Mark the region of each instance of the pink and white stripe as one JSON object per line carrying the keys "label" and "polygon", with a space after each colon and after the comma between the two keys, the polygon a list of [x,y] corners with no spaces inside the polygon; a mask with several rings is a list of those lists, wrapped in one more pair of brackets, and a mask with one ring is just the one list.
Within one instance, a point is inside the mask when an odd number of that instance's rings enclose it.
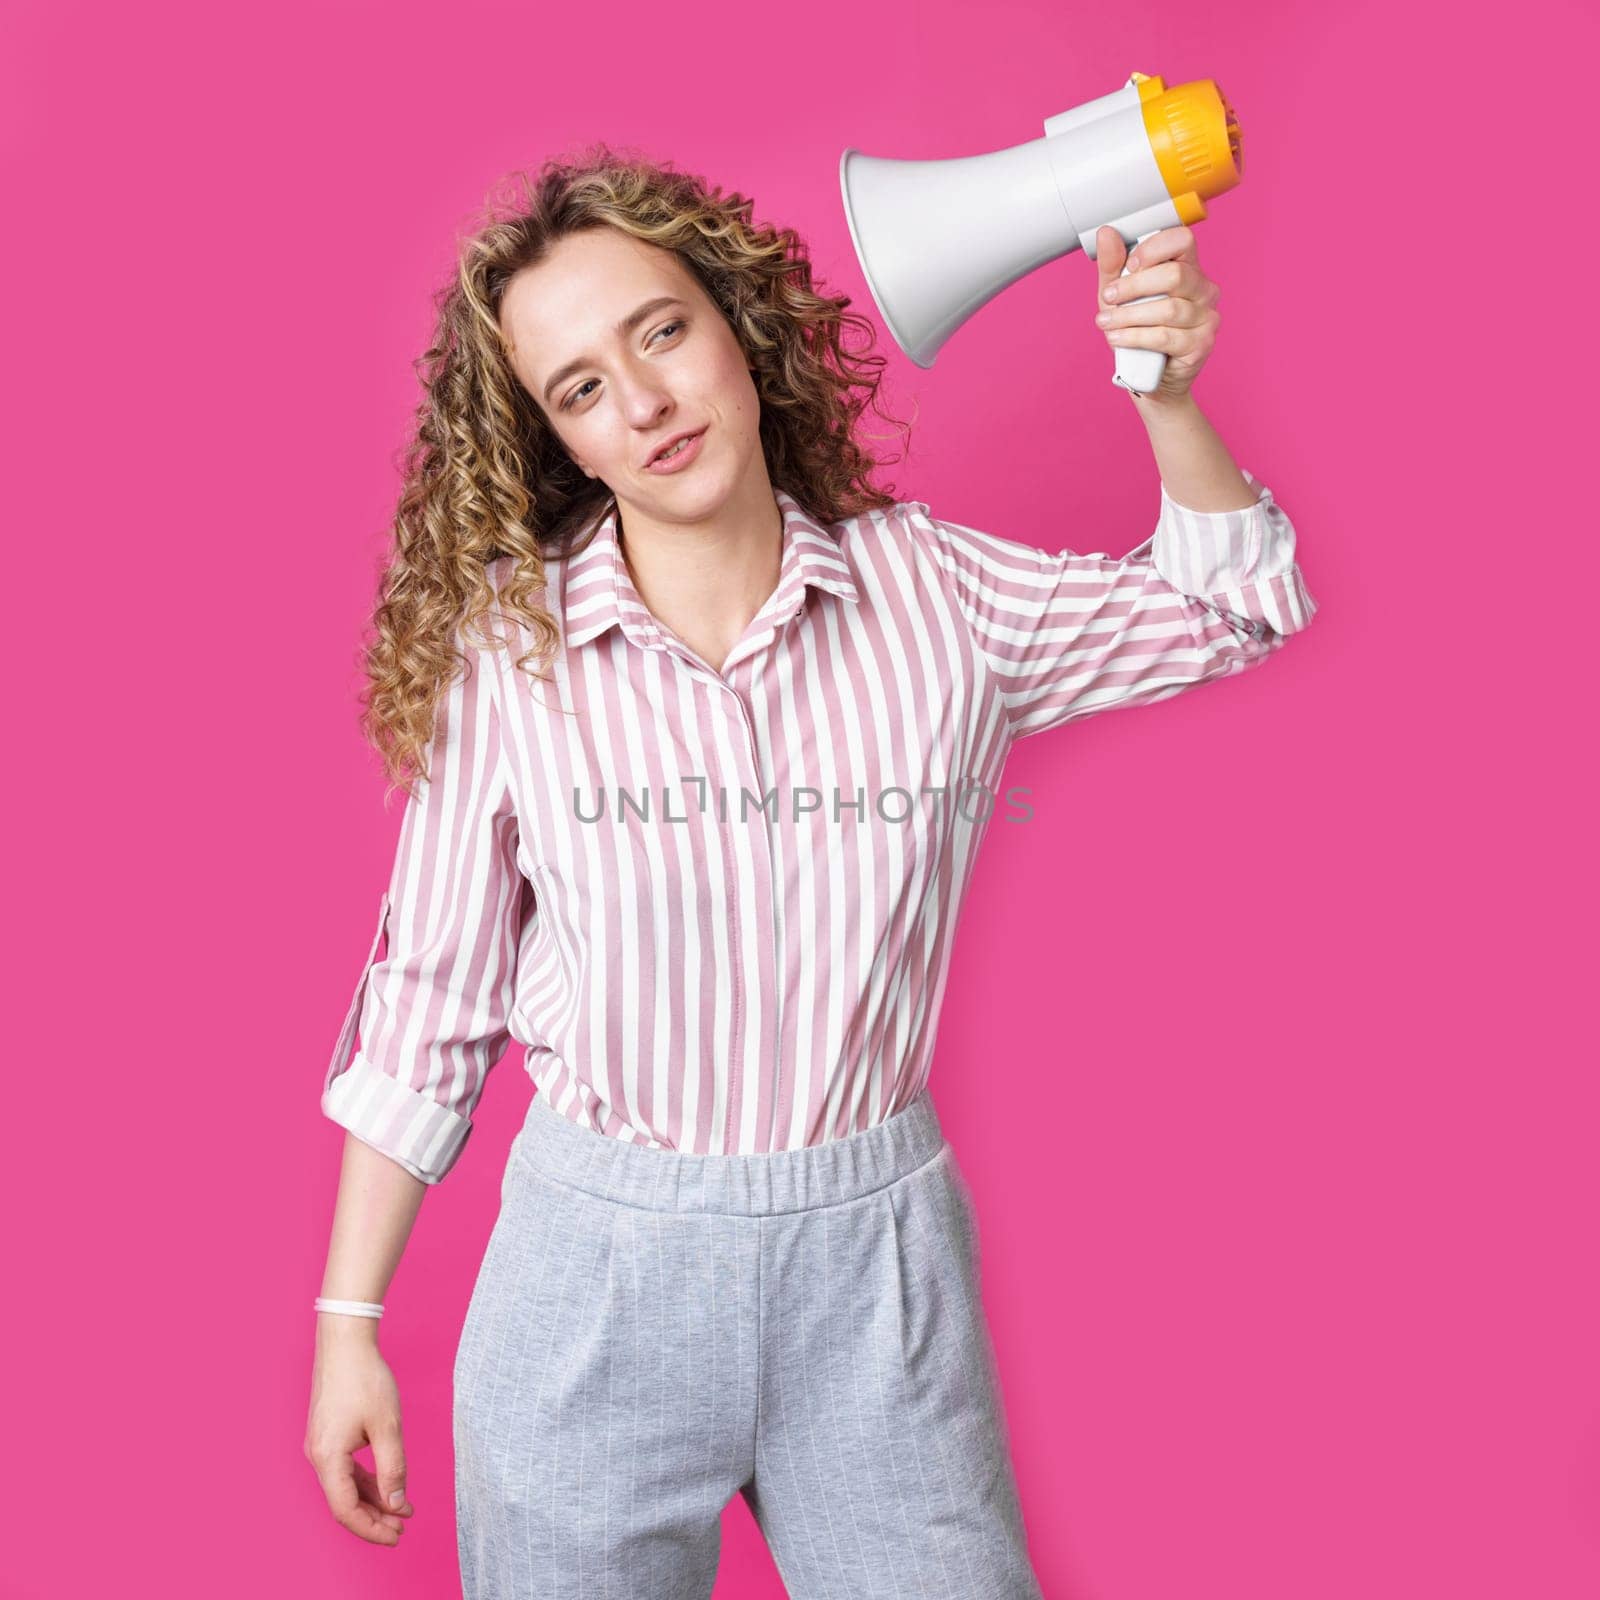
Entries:
{"label": "pink and white stripe", "polygon": [[932,516],[925,502],[906,502],[825,526],[782,489],[783,547],[779,583],[717,672],[644,607],[623,560],[614,505],[575,556],[547,563],[547,603],[564,636],[550,682],[533,682],[500,650],[465,646],[474,671],[450,690],[430,755],[430,779],[405,811],[390,888],[323,1089],[325,1113],[429,1183],[442,1180],[459,1155],[489,1071],[513,1038],[525,1046],[527,1071],[554,1110],[609,1137],[695,1153],[749,1154],[817,1144],[876,1124],[912,1100],[928,1076],[955,928],[982,835],[1001,804],[1004,760],[1014,740],[1120,705],[1150,703],[1259,664],[1317,611],[1295,561],[1295,529],[1266,486],[1245,473],[1258,495],[1250,509],[1201,514],[1163,495],[1156,532],[1128,555],[1049,553]]}

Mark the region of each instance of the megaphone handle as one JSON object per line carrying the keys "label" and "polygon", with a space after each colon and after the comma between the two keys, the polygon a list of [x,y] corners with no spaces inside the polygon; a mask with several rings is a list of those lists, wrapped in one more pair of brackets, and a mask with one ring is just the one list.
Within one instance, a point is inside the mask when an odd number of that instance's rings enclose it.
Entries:
{"label": "megaphone handle", "polygon": [[[1165,352],[1133,347],[1123,347],[1116,350],[1113,383],[1144,395],[1153,392],[1159,385],[1164,373],[1167,357]],[[1164,295],[1146,295],[1125,303],[1131,305],[1168,297]],[[1136,243],[1141,243],[1157,230],[1151,230],[1138,236]],[[1130,269],[1125,265],[1120,276],[1126,277]]]}

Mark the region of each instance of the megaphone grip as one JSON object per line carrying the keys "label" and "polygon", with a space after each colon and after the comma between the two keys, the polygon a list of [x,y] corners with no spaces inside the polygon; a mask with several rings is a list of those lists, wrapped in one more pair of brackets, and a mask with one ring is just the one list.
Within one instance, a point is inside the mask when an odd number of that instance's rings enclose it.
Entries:
{"label": "megaphone grip", "polygon": [[1163,376],[1167,357],[1165,352],[1133,347],[1121,347],[1116,352],[1116,367],[1113,383],[1140,394],[1149,394],[1157,389]]}
{"label": "megaphone grip", "polygon": [[[1161,382],[1167,359],[1166,352],[1127,346],[1116,349],[1113,383],[1142,395],[1154,392]],[[1131,305],[1168,297],[1163,294],[1142,296],[1125,303]],[[1151,230],[1138,236],[1136,243],[1141,243],[1157,230]],[[1130,269],[1125,264],[1120,276],[1127,277]]]}

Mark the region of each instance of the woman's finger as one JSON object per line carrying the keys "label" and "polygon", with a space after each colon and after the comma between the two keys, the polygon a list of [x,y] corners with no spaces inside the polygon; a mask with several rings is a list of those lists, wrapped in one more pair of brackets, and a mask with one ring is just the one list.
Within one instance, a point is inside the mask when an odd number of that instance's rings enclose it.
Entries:
{"label": "woman's finger", "polygon": [[1099,287],[1103,291],[1106,286],[1116,281],[1123,269],[1128,254],[1120,233],[1114,227],[1102,226],[1097,232],[1097,254],[1096,259]]}
{"label": "woman's finger", "polygon": [[1125,302],[1145,295],[1172,295],[1197,300],[1206,300],[1216,286],[1192,263],[1174,260],[1141,267],[1124,278],[1111,281],[1102,289],[1102,299],[1108,302]]}
{"label": "woman's finger", "polygon": [[1106,334],[1107,342],[1115,346],[1158,350],[1182,361],[1202,361],[1208,358],[1215,341],[1215,330],[1209,324],[1193,329],[1175,327],[1168,325],[1126,327],[1109,330]]}
{"label": "woman's finger", "polygon": [[1159,230],[1137,245],[1130,254],[1129,261],[1134,270],[1152,264],[1172,259],[1182,259],[1198,266],[1195,234],[1186,225],[1178,225],[1170,228]]}
{"label": "woman's finger", "polygon": [[382,1493],[377,1476],[357,1459],[352,1464],[360,1500],[371,1507],[384,1522],[397,1529],[403,1528],[405,1521],[414,1511],[408,1499],[401,1508],[393,1509],[388,1506]]}
{"label": "woman's finger", "polygon": [[1130,305],[1104,308],[1096,314],[1096,324],[1103,328],[1165,324],[1184,327],[1196,326],[1208,315],[1208,308],[1193,301],[1173,296],[1163,297]]}
{"label": "woman's finger", "polygon": [[1106,336],[1108,343],[1116,346],[1159,350],[1171,356],[1183,353],[1180,331],[1163,325],[1144,327],[1132,327],[1109,330]]}
{"label": "woman's finger", "polygon": [[311,1459],[331,1512],[339,1524],[369,1542],[390,1545],[399,1543],[400,1530],[390,1525],[376,1508],[363,1499],[358,1486],[359,1475],[367,1472],[351,1453],[342,1451],[332,1454],[312,1454]]}

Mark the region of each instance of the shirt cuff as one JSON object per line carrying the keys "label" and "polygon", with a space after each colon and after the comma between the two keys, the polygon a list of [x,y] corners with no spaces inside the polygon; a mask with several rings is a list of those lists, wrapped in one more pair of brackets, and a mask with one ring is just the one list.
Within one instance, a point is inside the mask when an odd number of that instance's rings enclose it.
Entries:
{"label": "shirt cuff", "polygon": [[441,1182],[459,1157],[472,1128],[469,1120],[371,1064],[358,1048],[351,1057],[348,1068],[327,1082],[320,1103],[325,1115],[429,1185]]}
{"label": "shirt cuff", "polygon": [[1295,559],[1296,538],[1293,523],[1277,503],[1269,486],[1241,467],[1242,474],[1257,498],[1248,508],[1202,512],[1175,502],[1162,482],[1160,518],[1149,545],[1154,566],[1174,588],[1236,618],[1247,632],[1291,633],[1307,625],[1317,608]]}

